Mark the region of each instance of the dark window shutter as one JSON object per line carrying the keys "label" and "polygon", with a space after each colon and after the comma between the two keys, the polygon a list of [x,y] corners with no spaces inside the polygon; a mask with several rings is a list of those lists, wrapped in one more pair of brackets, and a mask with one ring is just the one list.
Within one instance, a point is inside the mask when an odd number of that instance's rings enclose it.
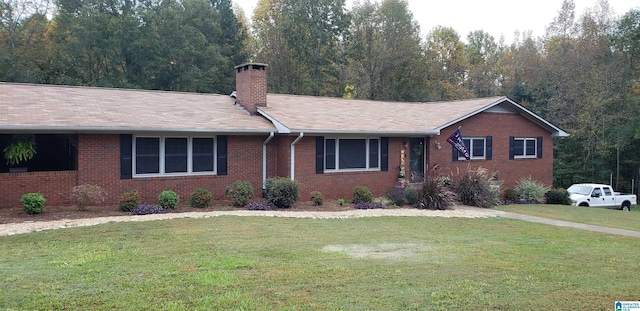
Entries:
{"label": "dark window shutter", "polygon": [[217,175],[228,175],[227,168],[227,149],[228,151],[227,144],[227,136],[223,135],[219,135],[221,136],[217,136]]}
{"label": "dark window shutter", "polygon": [[543,138],[542,136],[538,136],[537,139],[537,158],[542,158],[543,144]]}
{"label": "dark window shutter", "polygon": [[459,151],[455,148],[456,147],[452,145],[451,148],[452,146],[452,161],[459,161]]}
{"label": "dark window shutter", "polygon": [[488,160],[492,160],[492,136],[487,136],[486,139],[486,159]]}
{"label": "dark window shutter", "polygon": [[514,139],[516,139],[512,136],[510,136],[509,141],[509,159],[512,160],[514,159]]}
{"label": "dark window shutter", "polygon": [[317,136],[316,139],[316,174],[323,174],[324,172],[324,147],[325,141],[323,136]]}
{"label": "dark window shutter", "polygon": [[388,171],[388,137],[381,137],[380,142],[380,157],[381,161],[380,165],[381,171]]}
{"label": "dark window shutter", "polygon": [[132,134],[120,134],[120,159],[121,179],[132,179]]}

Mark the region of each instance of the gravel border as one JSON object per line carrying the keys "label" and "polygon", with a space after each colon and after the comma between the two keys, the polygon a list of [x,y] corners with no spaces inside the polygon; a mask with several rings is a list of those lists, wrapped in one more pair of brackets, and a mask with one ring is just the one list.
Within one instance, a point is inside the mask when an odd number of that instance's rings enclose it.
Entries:
{"label": "gravel border", "polygon": [[0,224],[0,236],[6,236],[48,230],[87,226],[110,223],[163,220],[181,218],[205,218],[225,216],[252,216],[294,218],[329,219],[344,219],[368,217],[433,217],[478,218],[495,217],[499,215],[492,210],[485,210],[463,206],[458,206],[454,209],[446,210],[427,210],[403,208],[393,209],[352,210],[333,212],[309,211],[227,211],[193,212],[122,216],[101,217],[81,219],[66,219],[40,222],[28,221],[18,223]]}

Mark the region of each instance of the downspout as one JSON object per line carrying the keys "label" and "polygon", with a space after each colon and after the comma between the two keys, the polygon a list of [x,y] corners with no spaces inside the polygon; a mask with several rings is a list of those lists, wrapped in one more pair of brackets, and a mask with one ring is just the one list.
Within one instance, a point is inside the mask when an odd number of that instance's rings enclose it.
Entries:
{"label": "downspout", "polygon": [[265,190],[265,186],[267,173],[267,145],[274,136],[274,132],[270,132],[270,134],[268,138],[263,142],[263,165],[262,169],[263,173],[262,180],[262,187],[263,191]]}
{"label": "downspout", "polygon": [[304,134],[303,132],[300,132],[299,136],[291,143],[291,156],[290,167],[291,165],[290,172],[290,176],[291,180],[295,180],[294,176],[295,164],[295,146],[299,141],[299,140],[303,138]]}

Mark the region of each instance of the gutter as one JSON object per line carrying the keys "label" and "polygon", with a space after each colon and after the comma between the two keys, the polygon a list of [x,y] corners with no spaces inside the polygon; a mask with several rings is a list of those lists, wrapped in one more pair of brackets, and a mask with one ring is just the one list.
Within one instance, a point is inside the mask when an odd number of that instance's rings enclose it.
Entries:
{"label": "gutter", "polygon": [[291,180],[295,180],[294,176],[295,166],[295,145],[304,137],[304,133],[302,132],[301,131],[299,135],[291,144],[291,152],[290,171],[290,178]]}
{"label": "gutter", "polygon": [[263,172],[262,181],[262,188],[263,192],[265,190],[265,186],[267,173],[267,144],[271,141],[275,134],[274,132],[270,132],[270,134],[267,139],[263,142],[263,163],[262,168]]}

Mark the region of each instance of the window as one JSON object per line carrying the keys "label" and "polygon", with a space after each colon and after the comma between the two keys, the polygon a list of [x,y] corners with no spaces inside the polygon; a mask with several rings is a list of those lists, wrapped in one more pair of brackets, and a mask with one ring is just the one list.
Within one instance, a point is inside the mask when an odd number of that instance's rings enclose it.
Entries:
{"label": "window", "polygon": [[376,170],[380,168],[380,140],[376,138],[333,138],[325,140],[325,152],[324,156],[325,162],[325,170]]}
{"label": "window", "polygon": [[[488,137],[464,138],[463,137],[463,141],[469,152],[471,160],[492,160],[492,136],[486,136]],[[466,160],[463,154],[459,152],[456,148],[452,146],[453,154],[453,161],[457,161]]]}
{"label": "window", "polygon": [[534,158],[538,155],[536,154],[537,148],[537,139],[533,138],[513,138],[513,158]]}
{"label": "window", "polygon": [[208,137],[135,137],[133,147],[134,166],[133,170],[135,175],[143,175],[147,176],[152,175],[186,175],[196,173],[215,173],[214,169],[216,160],[215,155],[215,151],[214,138]]}
{"label": "window", "polygon": [[[464,138],[463,141],[468,150],[470,154],[471,159],[485,159],[486,151],[486,143],[485,138]],[[463,155],[459,154],[458,156],[460,160],[465,159]]]}

